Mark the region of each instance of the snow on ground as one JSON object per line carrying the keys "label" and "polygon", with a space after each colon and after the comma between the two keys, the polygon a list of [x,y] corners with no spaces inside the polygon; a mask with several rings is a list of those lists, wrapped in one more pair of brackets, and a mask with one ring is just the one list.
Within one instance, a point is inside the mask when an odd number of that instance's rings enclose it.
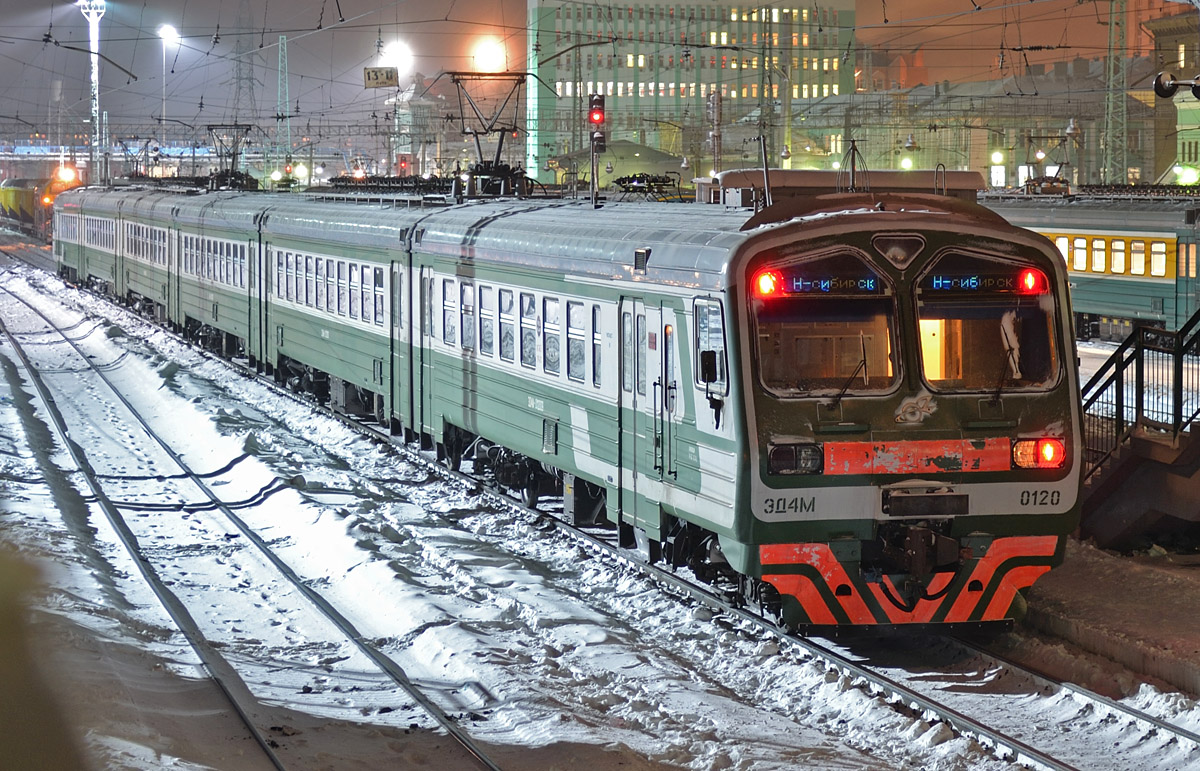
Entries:
{"label": "snow on ground", "polygon": [[[137,387],[137,399],[203,471],[249,455],[217,480],[220,494],[239,499],[277,477],[292,483],[264,505],[241,514],[301,574],[416,680],[461,715],[469,733],[497,752],[505,767],[617,769],[666,767],[700,769],[1009,768],[972,742],[890,706],[792,649],[686,603],[666,599],[657,588],[581,551],[532,519],[501,510],[406,463],[393,452],[185,347],[158,329],[45,276],[24,272],[21,281],[5,278],[6,287],[32,282],[68,305],[64,320],[80,309],[102,322],[88,339],[104,361],[121,361],[112,374]],[[257,769],[263,761],[196,670],[196,660],[167,622],[98,514],[82,501],[71,468],[7,346],[0,344],[0,536],[10,551],[38,562],[46,589],[30,598],[37,665],[45,672],[93,767]],[[219,528],[208,513],[146,515],[157,556],[208,603],[206,633],[246,662],[251,685],[295,768],[445,767],[446,740],[399,700],[385,710],[371,678],[329,651],[311,645],[322,638],[261,567],[227,549],[193,555],[198,531],[210,545]],[[1175,697],[1151,691],[1136,696],[1163,709],[1184,708]],[[242,591],[229,594],[230,560],[238,561]]]}

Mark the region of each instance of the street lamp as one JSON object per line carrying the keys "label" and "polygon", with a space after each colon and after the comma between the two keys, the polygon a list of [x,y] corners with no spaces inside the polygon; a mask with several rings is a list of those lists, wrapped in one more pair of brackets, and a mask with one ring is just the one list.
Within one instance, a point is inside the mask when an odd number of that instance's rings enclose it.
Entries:
{"label": "street lamp", "polygon": [[164,24],[158,28],[158,33],[162,41],[162,107],[160,117],[163,134],[165,137],[166,107],[166,63],[167,49],[168,45],[178,45],[180,42],[180,37],[178,32],[172,25]]}
{"label": "street lamp", "polygon": [[[96,164],[102,157],[100,148],[102,141],[102,132],[100,122],[99,97],[99,24],[106,11],[106,0],[78,0],[77,4],[89,24],[89,42],[91,78],[90,85],[91,118],[92,128],[92,139],[90,148],[89,177],[96,176]],[[100,173],[101,181],[106,181],[107,173]]]}

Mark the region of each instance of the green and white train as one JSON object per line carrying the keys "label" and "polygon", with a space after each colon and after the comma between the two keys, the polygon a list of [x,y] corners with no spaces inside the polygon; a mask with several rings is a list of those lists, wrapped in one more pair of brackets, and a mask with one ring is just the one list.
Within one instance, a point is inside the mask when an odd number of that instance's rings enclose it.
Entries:
{"label": "green and white train", "polygon": [[787,623],[803,628],[978,624],[1009,619],[1021,606],[1020,592],[1059,561],[1080,512],[1081,418],[1065,270],[1053,245],[960,197],[886,189],[900,177],[873,173],[874,192],[837,193],[834,176],[808,172],[783,180],[779,203],[759,211],[721,205],[611,204],[599,209],[581,201],[515,199],[433,203],[415,199],[87,188],[65,193],[56,200],[55,254],[63,276],[92,286],[337,409],[433,447],[452,466],[467,457],[532,503],[560,490],[566,517],[615,525],[627,545],[709,577],[732,576],[747,598],[780,611]]}

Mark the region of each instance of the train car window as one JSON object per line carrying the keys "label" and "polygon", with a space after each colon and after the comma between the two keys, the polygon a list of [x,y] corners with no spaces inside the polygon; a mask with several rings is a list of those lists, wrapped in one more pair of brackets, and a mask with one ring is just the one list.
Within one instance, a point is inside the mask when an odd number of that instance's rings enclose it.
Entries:
{"label": "train car window", "polygon": [[1097,238],[1092,240],[1092,262],[1091,271],[1102,273],[1106,271],[1106,251],[1104,239]]}
{"label": "train car window", "polygon": [[357,263],[348,263],[347,291],[349,303],[349,318],[354,319],[359,319],[359,271]]}
{"label": "train car window", "polygon": [[450,279],[443,279],[442,284],[443,315],[442,319],[443,323],[442,336],[443,342],[450,344],[455,344],[457,339],[456,330],[456,306],[454,294],[454,281]]}
{"label": "train car window", "polygon": [[837,253],[776,268],[765,267],[754,274],[750,301],[760,380],[766,389],[779,396],[876,393],[892,388],[898,376],[894,340],[895,308],[889,286],[863,261],[851,253]]}
{"label": "train car window", "polygon": [[514,361],[515,349],[515,339],[513,297],[513,290],[501,289],[499,293],[500,349],[500,356],[502,360],[510,362]]}
{"label": "train car window", "polygon": [[1145,275],[1145,242],[1140,240],[1135,240],[1130,243],[1131,267],[1131,273],[1135,275]]}
{"label": "train car window", "polygon": [[1158,240],[1151,243],[1151,275],[1159,277],[1166,275],[1166,243]]}
{"label": "train car window", "polygon": [[314,268],[315,294],[314,298],[315,306],[318,310],[325,310],[325,260],[320,257],[314,257]]}
{"label": "train car window", "polygon": [[315,281],[314,258],[310,255],[305,255],[305,303],[308,307],[312,307],[315,303],[316,296]]}
{"label": "train car window", "polygon": [[426,277],[422,277],[421,282],[421,294],[420,301],[422,332],[423,336],[432,338],[432,279]]}
{"label": "train car window", "polygon": [[560,371],[561,325],[560,320],[559,300],[555,298],[543,298],[543,368],[546,373],[557,375]]}
{"label": "train car window", "polygon": [[592,382],[594,387],[599,388],[602,384],[601,352],[602,353],[601,311],[599,304],[593,304],[592,309]]}
{"label": "train car window", "polygon": [[633,362],[633,329],[632,314],[625,311],[622,315],[622,389],[626,392],[632,392],[633,388],[634,369]]}
{"label": "train car window", "polygon": [[270,252],[274,254],[275,260],[275,294],[277,298],[284,298],[284,293],[285,272],[284,265],[284,257],[282,252],[277,250],[272,249]]}
{"label": "train car window", "polygon": [[1085,271],[1087,267],[1087,238],[1075,238],[1073,241],[1074,250],[1073,269],[1077,271]]}
{"label": "train car window", "polygon": [[295,293],[295,275],[294,256],[292,252],[286,252],[286,299],[293,300]]}
{"label": "train car window", "polygon": [[380,267],[374,267],[374,322],[376,326],[383,326],[385,323],[385,299],[386,293],[384,268]]}
{"label": "train car window", "polygon": [[473,351],[475,347],[475,294],[474,285],[468,282],[461,282],[460,287],[460,317],[462,348]]}
{"label": "train car window", "polygon": [[1123,274],[1126,269],[1126,244],[1124,240],[1120,239],[1114,239],[1111,243],[1111,272],[1118,274]]}
{"label": "train car window", "polygon": [[361,315],[363,322],[375,324],[373,294],[374,296],[374,288],[372,276],[372,267],[364,264],[361,268]]}
{"label": "train car window", "polygon": [[536,303],[532,294],[520,293],[520,349],[521,365],[532,368],[536,366],[536,344],[537,340],[536,325]]}
{"label": "train car window", "polygon": [[662,390],[663,408],[668,413],[674,413],[676,387],[675,364],[675,353],[674,349],[675,339],[674,326],[667,324],[663,330],[664,384]]}
{"label": "train car window", "polygon": [[636,386],[638,395],[645,395],[647,383],[648,332],[645,313],[638,313],[636,317]]}
{"label": "train car window", "polygon": [[567,301],[567,375],[570,380],[581,382],[585,379],[586,363],[586,317],[585,308],[583,302]]}
{"label": "train car window", "polygon": [[326,261],[326,311],[331,314],[336,313],[337,282],[336,279],[336,262],[330,259]]}
{"label": "train car window", "polygon": [[348,305],[347,299],[348,293],[347,262],[339,260],[337,263],[337,284],[338,288],[337,299],[337,313],[342,316],[347,315]]}
{"label": "train car window", "polygon": [[488,356],[493,356],[495,344],[495,305],[494,290],[487,286],[479,286],[479,353]]}
{"label": "train car window", "polygon": [[1191,242],[1188,246],[1188,278],[1197,278],[1197,245]]}
{"label": "train car window", "polygon": [[246,283],[246,269],[248,250],[246,244],[239,244],[238,251],[239,286],[245,289]]}
{"label": "train car window", "polygon": [[720,301],[708,299],[698,299],[694,302],[695,352],[694,382],[700,386],[705,386],[700,369],[700,351],[715,351],[717,369],[716,380],[707,386],[710,393],[724,394],[726,390],[726,350],[722,309]]}
{"label": "train car window", "polygon": [[1055,343],[1055,302],[1046,273],[1025,264],[959,254],[944,255],[919,282],[917,295],[920,329],[921,361],[926,381],[937,391],[969,391],[998,393],[1007,390],[1045,390],[1058,383],[1060,354]]}

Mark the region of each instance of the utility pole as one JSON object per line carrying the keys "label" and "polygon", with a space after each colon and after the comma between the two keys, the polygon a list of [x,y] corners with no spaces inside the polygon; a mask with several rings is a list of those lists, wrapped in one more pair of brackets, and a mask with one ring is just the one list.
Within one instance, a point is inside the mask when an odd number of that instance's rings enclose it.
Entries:
{"label": "utility pole", "polygon": [[1127,74],[1125,65],[1126,55],[1126,0],[1110,0],[1109,35],[1106,68],[1106,96],[1102,169],[1105,176],[1104,182],[1110,184],[1126,184],[1128,163],[1127,120]]}
{"label": "utility pole", "polygon": [[290,113],[290,104],[288,76],[287,37],[282,35],[279,38],[278,65],[276,127],[276,153],[281,158],[286,157],[291,152]]}
{"label": "utility pole", "polygon": [[91,72],[90,93],[92,139],[89,150],[89,183],[95,181],[107,182],[107,170],[100,170],[97,175],[97,162],[103,163],[104,155],[101,150],[101,144],[103,140],[99,104],[99,24],[106,11],[106,0],[79,0],[78,5],[89,24],[89,43]]}

